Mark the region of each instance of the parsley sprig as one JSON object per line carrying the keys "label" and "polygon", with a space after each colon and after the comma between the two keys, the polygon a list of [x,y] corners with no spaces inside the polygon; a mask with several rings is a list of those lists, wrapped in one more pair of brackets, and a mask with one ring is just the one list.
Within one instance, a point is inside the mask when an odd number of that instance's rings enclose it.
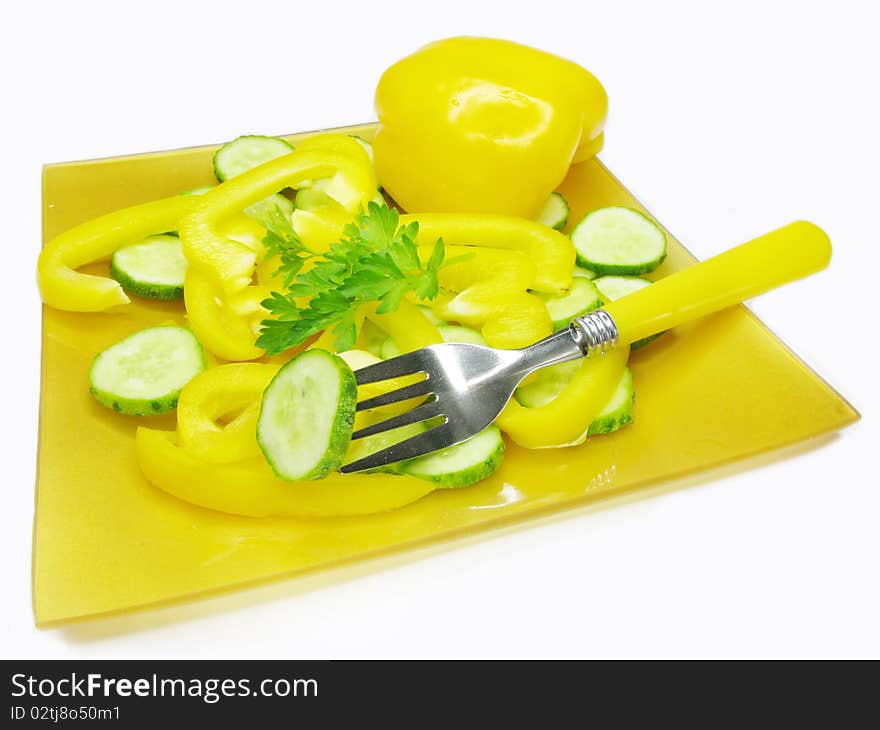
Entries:
{"label": "parsley sprig", "polygon": [[[417,246],[418,222],[400,226],[398,211],[385,205],[370,202],[367,210],[344,228],[341,240],[320,255],[309,250],[296,235],[292,227],[281,212],[271,221],[265,241],[271,255],[279,255],[281,262],[278,272],[285,284],[286,292],[274,292],[262,304],[273,317],[264,321],[256,344],[272,355],[302,343],[322,330],[331,329],[335,336],[335,346],[338,351],[350,349],[357,339],[355,312],[363,304],[378,302],[377,313],[395,312],[406,293],[412,292],[421,300],[433,299],[439,290],[438,271],[444,260],[443,239],[437,241],[427,262],[421,262]],[[308,258],[316,259],[311,267],[302,272],[303,265]]]}

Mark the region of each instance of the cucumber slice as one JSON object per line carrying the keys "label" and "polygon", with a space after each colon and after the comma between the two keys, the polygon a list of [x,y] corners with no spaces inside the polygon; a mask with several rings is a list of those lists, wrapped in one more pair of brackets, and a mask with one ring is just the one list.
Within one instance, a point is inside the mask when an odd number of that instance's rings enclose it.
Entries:
{"label": "cucumber slice", "polygon": [[573,278],[571,287],[567,293],[561,296],[539,295],[545,303],[552,320],[555,329],[559,329],[568,325],[573,319],[601,306],[602,302],[601,296],[592,281],[582,278]]}
{"label": "cucumber slice", "polygon": [[568,219],[570,212],[570,207],[564,196],[557,192],[550,194],[539,213],[536,221],[560,231],[565,225]]}
{"label": "cucumber slice", "polygon": [[589,280],[593,280],[597,278],[598,274],[596,272],[577,266],[575,266],[573,270],[573,278],[581,278]]}
{"label": "cucumber slice", "polygon": [[294,149],[290,144],[279,138],[257,135],[244,135],[222,146],[215,154],[213,160],[214,171],[218,180],[222,182],[278,157],[288,154]]}
{"label": "cucumber slice", "polygon": [[587,436],[606,434],[613,432],[633,422],[633,409],[635,398],[632,373],[629,368],[625,368],[620,380],[608,403],[597,416],[591,424],[587,432]]}
{"label": "cucumber slice", "polygon": [[555,399],[564,389],[574,374],[582,364],[580,359],[547,367],[540,370],[535,378],[529,384],[518,387],[515,392],[515,398],[523,407],[534,408],[543,406]]}
{"label": "cucumber slice", "polygon": [[103,405],[117,412],[135,416],[158,415],[172,411],[176,407],[181,389],[206,367],[205,355],[201,345],[189,329],[174,325],[165,325],[142,330],[124,339],[97,355],[89,371],[90,392]]}
{"label": "cucumber slice", "polygon": [[444,343],[466,343],[487,346],[487,344],[481,333],[473,329],[467,327],[455,325],[439,325],[438,330],[442,338]]}
{"label": "cucumber slice", "polygon": [[[629,276],[604,276],[595,280],[595,284],[605,303],[613,301],[652,284],[650,280],[639,277]],[[630,347],[632,351],[640,348],[661,336],[664,332],[659,332],[631,343]]]}
{"label": "cucumber slice", "polygon": [[635,291],[637,291],[651,284],[650,280],[641,277],[631,276],[616,276],[612,275],[597,278],[594,282],[600,294],[605,302],[614,301]]}
{"label": "cucumber slice", "polygon": [[299,354],[280,369],[264,393],[257,425],[257,440],[267,461],[278,476],[286,480],[320,479],[341,466],[350,443],[357,400],[357,386],[353,372],[343,359],[322,349],[312,349]]}
{"label": "cucumber slice", "polygon": [[498,469],[503,459],[505,448],[501,433],[497,426],[492,425],[466,441],[446,449],[401,463],[400,472],[434,482],[438,488],[460,488],[469,486],[488,477]]}
{"label": "cucumber slice", "polygon": [[[415,423],[362,438],[352,442],[344,458],[344,463],[349,463],[369,455],[424,432],[428,427],[423,423]],[[388,465],[369,470],[370,473],[379,472],[397,474],[402,474],[401,462]],[[373,422],[379,422],[387,418],[388,414],[365,415],[365,426]]]}
{"label": "cucumber slice", "polygon": [[635,275],[652,271],[662,263],[666,256],[666,237],[662,230],[646,216],[635,210],[623,207],[606,207],[587,214],[571,233],[571,239],[576,249],[578,265],[602,274],[614,274]]}
{"label": "cucumber slice", "polygon": [[172,235],[157,235],[148,237],[140,242],[124,246],[116,250],[111,259],[109,272],[111,277],[121,284],[125,291],[140,297],[167,301],[182,299],[184,279],[187,265],[179,238]]}
{"label": "cucumber slice", "polygon": [[295,207],[292,201],[280,193],[276,193],[265,198],[251,205],[244,209],[244,214],[255,220],[266,228],[271,221],[271,214],[276,208],[281,210],[282,214],[289,219],[293,214]]}
{"label": "cucumber slice", "polygon": [[[518,388],[515,393],[516,400],[525,407],[531,408],[540,407],[550,402],[560,395],[582,362],[578,360],[548,367],[540,371],[538,376],[532,383]],[[610,433],[632,422],[632,414],[635,395],[631,370],[626,368],[610,399],[590,425],[586,435],[594,435]]]}
{"label": "cucumber slice", "polygon": [[325,192],[327,177],[314,182],[308,187],[302,187],[297,189],[295,199],[295,207],[303,210],[312,211],[316,209],[330,205],[335,205],[336,201]]}

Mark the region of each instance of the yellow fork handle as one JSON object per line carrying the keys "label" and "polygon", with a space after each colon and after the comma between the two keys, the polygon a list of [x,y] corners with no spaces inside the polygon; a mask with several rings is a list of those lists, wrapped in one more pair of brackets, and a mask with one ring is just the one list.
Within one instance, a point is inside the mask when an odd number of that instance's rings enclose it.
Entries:
{"label": "yellow fork handle", "polygon": [[604,308],[617,325],[620,343],[629,343],[731,306],[786,283],[805,277],[826,267],[830,261],[831,243],[823,230],[808,221],[797,221],[667,277],[609,304]]}

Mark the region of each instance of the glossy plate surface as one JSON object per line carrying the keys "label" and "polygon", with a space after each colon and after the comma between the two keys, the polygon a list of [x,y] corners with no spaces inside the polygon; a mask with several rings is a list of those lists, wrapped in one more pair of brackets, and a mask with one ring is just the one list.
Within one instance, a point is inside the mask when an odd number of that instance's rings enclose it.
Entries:
{"label": "glossy plate surface", "polygon": [[[135,302],[122,314],[74,314],[44,308],[41,395],[33,580],[35,618],[40,625],[172,601],[212,591],[357,560],[435,540],[462,536],[508,522],[711,468],[838,429],[858,419],[858,413],[793,354],[744,307],[736,308],[668,334],[630,357],[637,395],[634,426],[573,449],[529,451],[511,445],[501,470],[489,480],[465,490],[435,492],[403,509],[368,517],[314,520],[241,518],[205,510],[177,500],[150,486],[140,474],[133,449],[137,419],[119,416],[98,405],[87,393],[87,370],[95,354],[127,334],[156,323],[184,320],[182,305]],[[126,157],[46,166],[43,181],[43,234],[46,241],[75,224],[112,210],[213,183],[211,162],[214,146]],[[573,223],[589,210],[608,205],[641,206],[597,159],[575,167],[560,189],[571,203]],[[694,259],[670,236],[670,253],[657,277],[690,265]],[[147,420],[146,425],[173,430],[173,416]],[[370,125],[342,130],[370,137]]]}

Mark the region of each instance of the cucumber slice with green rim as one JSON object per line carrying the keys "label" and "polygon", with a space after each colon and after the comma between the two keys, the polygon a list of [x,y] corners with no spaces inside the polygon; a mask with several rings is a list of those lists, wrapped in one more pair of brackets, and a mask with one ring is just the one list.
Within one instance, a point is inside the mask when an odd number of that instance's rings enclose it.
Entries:
{"label": "cucumber slice with green rim", "polygon": [[567,293],[561,296],[540,295],[550,314],[555,329],[559,329],[568,325],[573,319],[601,306],[602,302],[601,296],[592,281],[581,278],[573,278],[571,287]]}
{"label": "cucumber slice with green rim", "polygon": [[244,214],[265,226],[271,222],[271,214],[274,210],[279,209],[283,215],[289,219],[293,214],[295,207],[293,202],[283,195],[276,193],[253,204],[244,209]]}
{"label": "cucumber slice with green rim", "polygon": [[578,265],[601,274],[612,274],[635,275],[652,271],[662,263],[666,256],[667,247],[665,233],[646,216],[635,210],[623,207],[606,207],[587,214],[571,233],[571,238],[576,250]]}
{"label": "cucumber slice with green rim", "polygon": [[587,436],[607,434],[617,430],[633,422],[633,410],[635,399],[635,395],[632,372],[626,367],[610,400],[597,416],[591,424],[587,432]]}
{"label": "cucumber slice with green rim", "polygon": [[[414,423],[362,438],[352,442],[343,463],[349,463],[365,457],[424,432],[428,427],[423,423]],[[388,465],[369,470],[369,473],[379,472],[397,474],[402,474],[401,462]],[[387,418],[389,414],[378,414],[366,416],[364,426],[379,422]]]}
{"label": "cucumber slice with green rim", "polygon": [[535,378],[529,384],[518,387],[515,392],[515,398],[523,407],[534,408],[543,406],[555,399],[564,389],[582,363],[580,359],[547,367],[540,370]]}
{"label": "cucumber slice with green rim", "polygon": [[[639,277],[629,276],[606,276],[597,278],[594,282],[605,303],[611,302],[651,284],[650,280]],[[630,350],[636,350],[658,338],[664,332],[659,332],[631,343]]]}
{"label": "cucumber slice with green rim", "polygon": [[438,331],[439,331],[444,343],[466,343],[487,346],[487,344],[481,333],[471,328],[457,325],[438,325]]}
{"label": "cucumber slice with green rim", "polygon": [[487,478],[498,469],[503,459],[505,448],[501,433],[497,426],[492,425],[466,441],[446,449],[401,463],[400,471],[405,474],[434,482],[438,488],[463,488]]}
{"label": "cucumber slice with green rim", "polygon": [[140,242],[127,245],[116,250],[111,259],[109,271],[111,277],[121,284],[125,291],[140,297],[166,301],[182,299],[184,278],[187,267],[180,240],[175,235],[157,235],[148,237]]}
{"label": "cucumber slice with green rim", "polygon": [[597,273],[588,269],[582,268],[576,265],[573,270],[573,278],[581,278],[585,279],[590,280],[596,279],[598,275]]}
{"label": "cucumber slice with green rim", "polygon": [[[518,388],[514,395],[520,404],[528,408],[540,407],[549,403],[561,394],[581,364],[580,359],[544,368],[532,383]],[[603,408],[591,424],[585,436],[610,433],[632,422],[633,405],[635,397],[632,374],[630,370],[626,368],[608,403]]]}
{"label": "cucumber slice with green rim", "polygon": [[221,182],[232,178],[273,159],[291,153],[294,148],[287,142],[278,138],[259,135],[244,135],[222,146],[214,155],[213,164],[216,177]]}
{"label": "cucumber slice with green rim", "polygon": [[117,412],[134,416],[160,415],[175,410],[181,389],[194,377],[205,369],[206,363],[203,349],[191,331],[177,325],[165,325],[142,330],[124,339],[97,355],[89,371],[89,390],[99,403]]}
{"label": "cucumber slice with green rim", "polygon": [[312,349],[299,354],[280,369],[264,392],[257,424],[257,441],[267,461],[278,476],[286,481],[319,479],[340,467],[350,444],[357,400],[357,384],[352,370],[343,358],[321,349]]}
{"label": "cucumber slice with green rim", "polygon": [[614,301],[635,291],[637,291],[651,284],[650,280],[641,277],[633,276],[618,276],[612,275],[597,278],[594,283],[603,299],[607,302]]}
{"label": "cucumber slice with green rim", "polygon": [[555,192],[550,194],[540,211],[536,221],[557,230],[561,230],[565,225],[568,219],[570,212],[570,206],[562,194]]}
{"label": "cucumber slice with green rim", "polygon": [[311,186],[297,189],[295,199],[295,207],[299,209],[308,210],[312,210],[329,205],[335,204],[337,202],[325,192],[326,186],[324,183],[328,178],[315,181]]}

